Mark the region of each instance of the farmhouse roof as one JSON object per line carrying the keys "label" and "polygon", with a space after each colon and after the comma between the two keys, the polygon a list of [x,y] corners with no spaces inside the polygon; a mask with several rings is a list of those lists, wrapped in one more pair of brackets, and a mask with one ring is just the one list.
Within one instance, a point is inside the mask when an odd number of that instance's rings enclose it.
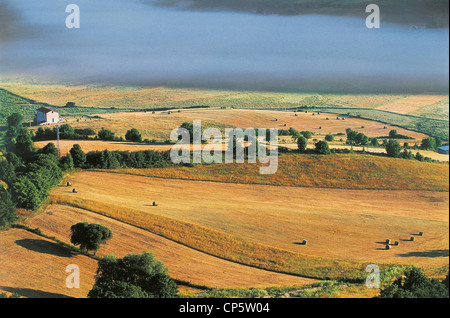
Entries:
{"label": "farmhouse roof", "polygon": [[54,110],[47,107],[42,107],[37,110],[37,111],[42,113],[46,113],[53,112]]}

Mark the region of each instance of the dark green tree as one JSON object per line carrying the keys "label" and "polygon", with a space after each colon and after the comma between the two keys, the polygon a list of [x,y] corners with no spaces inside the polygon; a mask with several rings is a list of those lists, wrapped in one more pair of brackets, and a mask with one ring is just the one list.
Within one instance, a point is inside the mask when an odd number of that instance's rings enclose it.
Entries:
{"label": "dark green tree", "polygon": [[436,139],[432,137],[428,137],[428,138],[423,139],[421,145],[421,149],[430,150],[437,150]]}
{"label": "dark green tree", "polygon": [[99,139],[108,141],[108,140],[110,141],[115,139],[115,136],[113,132],[109,130],[102,128],[98,133],[98,135]]}
{"label": "dark green tree", "polygon": [[387,143],[385,147],[387,154],[389,157],[398,158],[401,156],[401,152],[402,148],[398,141],[396,140],[390,139]]}
{"label": "dark green tree", "polygon": [[330,154],[331,152],[331,151],[327,142],[325,141],[318,141],[315,145],[315,153],[320,154]]}
{"label": "dark green tree", "polygon": [[[156,259],[152,253],[145,252],[141,254],[136,254],[132,253],[127,255],[122,259],[118,259],[113,256],[109,256],[105,257],[98,262],[99,266],[97,271],[95,283],[88,295],[89,298],[102,298],[118,296],[118,292],[120,296],[125,290],[125,294],[138,297],[167,298],[177,297],[177,286],[168,274],[168,270],[164,267],[163,263]],[[119,282],[128,284],[119,286],[113,283]],[[135,286],[139,288],[130,287]]]}
{"label": "dark green tree", "polygon": [[148,294],[142,290],[139,286],[133,285],[125,282],[117,281],[111,281],[107,282],[102,282],[94,285],[92,289],[89,293],[89,298],[146,298],[150,298]]}
{"label": "dark green tree", "polygon": [[9,185],[16,181],[17,177],[13,164],[6,160],[1,160],[0,163],[0,180],[1,180],[5,182]]}
{"label": "dark green tree", "polygon": [[401,153],[400,156],[401,157],[405,159],[413,159],[415,158],[411,151],[410,151],[405,148]]}
{"label": "dark green tree", "polygon": [[398,134],[397,130],[391,130],[389,133],[389,138],[395,138],[399,135]]}
{"label": "dark green tree", "polygon": [[101,154],[101,164],[102,164],[101,168],[104,169],[116,169],[120,168],[120,164],[116,157],[114,152],[111,152],[107,150],[103,150]]}
{"label": "dark green tree", "polygon": [[72,156],[74,167],[78,168],[82,168],[86,162],[86,155],[82,150],[80,145],[78,144],[74,144],[70,151],[71,156]]}
{"label": "dark green tree", "polygon": [[94,251],[94,255],[101,245],[102,244],[106,243],[106,241],[112,238],[112,232],[107,228],[101,225],[97,224],[90,224],[83,222],[71,226],[71,242],[75,245],[80,245],[80,249],[87,252],[90,251]]}
{"label": "dark green tree", "polygon": [[347,143],[351,145],[354,145],[356,143],[356,139],[358,135],[358,132],[350,129],[348,129],[346,130],[347,134]]}
{"label": "dark green tree", "polygon": [[376,147],[378,147],[380,145],[377,138],[372,138],[370,141],[370,145]]}
{"label": "dark green tree", "polygon": [[414,267],[405,273],[405,275],[395,280],[391,284],[386,287],[381,289],[379,298],[449,298],[449,290],[445,280],[441,282],[440,280],[427,278],[422,270],[416,267]]}
{"label": "dark green tree", "polygon": [[36,147],[34,145],[31,132],[26,128],[21,128],[18,134],[16,139],[14,153],[18,156],[26,161],[31,159],[32,155],[36,151]]}
{"label": "dark green tree", "polygon": [[334,141],[334,135],[330,134],[328,134],[325,136],[325,140],[330,142]]}
{"label": "dark green tree", "polygon": [[126,140],[136,142],[142,142],[142,135],[137,129],[133,128],[132,129],[127,131],[125,137]]}
{"label": "dark green tree", "polygon": [[15,149],[16,139],[18,136],[22,127],[23,127],[23,115],[19,113],[14,113],[8,117],[7,120],[7,130],[5,136],[5,145],[7,150],[10,151],[14,151]]}
{"label": "dark green tree", "polygon": [[22,161],[17,155],[12,152],[7,152],[5,156],[6,160],[12,164],[15,170],[22,166]]}
{"label": "dark green tree", "polygon": [[305,151],[307,147],[307,140],[304,136],[300,135],[299,137],[298,135],[297,142],[298,150],[301,152],[305,152]]}
{"label": "dark green tree", "polygon": [[72,155],[69,152],[67,155],[62,157],[60,161],[60,167],[63,171],[67,171],[73,169],[74,167],[74,163]]}
{"label": "dark green tree", "polygon": [[75,134],[75,132],[73,128],[68,124],[64,124],[60,126],[60,137],[65,139],[69,139],[72,138]]}
{"label": "dark green tree", "polygon": [[41,149],[40,148],[39,153],[52,155],[53,156],[56,158],[58,158],[59,154],[59,152],[54,143],[49,143]]}
{"label": "dark green tree", "polygon": [[362,133],[357,133],[355,141],[355,144],[362,145],[367,145],[369,141],[369,137]]}
{"label": "dark green tree", "polygon": [[36,187],[33,182],[31,182],[26,176],[21,176],[17,181],[12,184],[11,189],[12,196],[18,207],[31,210],[37,210],[42,202],[41,194]]}
{"label": "dark green tree", "polygon": [[6,228],[17,220],[17,216],[16,207],[14,203],[10,194],[5,190],[0,189],[0,229],[4,229]]}
{"label": "dark green tree", "polygon": [[424,157],[421,153],[420,155],[420,152],[417,152],[415,156],[415,159],[419,161],[423,162],[425,158]]}
{"label": "dark green tree", "polygon": [[308,139],[312,138],[313,134],[311,131],[301,131],[301,134],[307,139]]}

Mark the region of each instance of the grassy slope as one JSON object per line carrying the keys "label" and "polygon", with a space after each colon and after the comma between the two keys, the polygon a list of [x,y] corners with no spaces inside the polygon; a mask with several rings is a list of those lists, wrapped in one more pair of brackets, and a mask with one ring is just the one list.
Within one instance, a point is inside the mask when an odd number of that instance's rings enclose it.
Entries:
{"label": "grassy slope", "polygon": [[[320,279],[352,278],[361,277],[367,261],[381,265],[388,263],[425,264],[431,267],[442,266],[445,261],[440,255],[425,257],[432,251],[449,249],[444,233],[448,222],[445,204],[449,204],[446,192],[402,191],[381,191],[302,188],[239,185],[235,184],[172,180],[167,180],[93,172],[82,172],[70,176],[68,180],[79,190],[77,195],[70,194],[64,186],[52,192],[52,202],[85,209],[129,223],[188,246],[225,259],[262,268]],[[387,237],[401,241],[401,246],[396,248],[390,253],[386,253],[381,242]],[[405,241],[411,234],[421,230],[428,234],[412,245]],[[293,243],[306,237],[310,242],[306,248]],[[156,199],[161,207],[154,208],[149,205]],[[331,234],[335,239],[329,240]]]}
{"label": "grassy slope", "polygon": [[319,155],[286,154],[279,156],[278,171],[272,175],[260,175],[258,164],[227,164],[199,165],[194,168],[186,167],[174,167],[162,169],[123,169],[114,172],[156,177],[223,182],[251,184],[266,184],[282,186],[312,187],[350,189],[406,190],[449,191],[448,179],[450,174],[448,164],[424,163],[413,160],[398,159],[358,154],[340,154],[323,156]]}

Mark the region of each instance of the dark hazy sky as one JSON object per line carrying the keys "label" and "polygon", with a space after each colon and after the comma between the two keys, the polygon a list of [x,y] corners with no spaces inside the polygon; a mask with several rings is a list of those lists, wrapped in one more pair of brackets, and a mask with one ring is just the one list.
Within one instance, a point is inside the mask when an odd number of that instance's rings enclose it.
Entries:
{"label": "dark hazy sky", "polygon": [[[0,0],[0,25],[4,31],[0,35],[0,71],[2,75],[23,74],[63,81],[105,83],[142,86],[155,85],[236,89],[353,92],[405,92],[448,91],[448,58],[449,52],[448,29],[412,30],[406,27],[382,22],[380,29],[367,29],[363,19],[345,17],[307,16],[284,17],[225,12],[197,12],[159,8],[134,0]],[[65,25],[65,6],[71,3],[79,5],[81,12],[81,29],[67,29]]]}

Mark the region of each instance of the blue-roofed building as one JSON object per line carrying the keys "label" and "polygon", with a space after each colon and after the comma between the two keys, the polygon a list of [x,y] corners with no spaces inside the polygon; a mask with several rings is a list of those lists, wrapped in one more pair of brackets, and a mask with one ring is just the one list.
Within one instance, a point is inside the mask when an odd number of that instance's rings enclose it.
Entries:
{"label": "blue-roofed building", "polygon": [[438,147],[438,153],[442,154],[446,154],[449,155],[449,145],[445,146]]}

